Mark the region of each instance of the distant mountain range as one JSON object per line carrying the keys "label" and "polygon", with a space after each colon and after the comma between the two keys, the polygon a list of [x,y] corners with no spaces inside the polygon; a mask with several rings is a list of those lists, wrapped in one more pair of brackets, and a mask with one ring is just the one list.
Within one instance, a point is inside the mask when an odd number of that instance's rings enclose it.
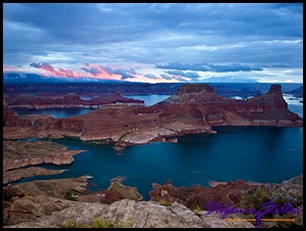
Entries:
{"label": "distant mountain range", "polygon": [[[31,73],[11,72],[9,73],[4,73],[3,75],[3,79],[4,83],[10,83],[39,82],[114,82],[118,83],[121,82],[125,82],[127,81],[113,80],[106,80],[95,78],[87,78],[89,77],[78,78],[55,77],[52,76],[48,77],[37,74]],[[238,78],[229,76],[227,77],[212,77],[205,79],[200,82],[207,83],[257,83],[257,80]]]}
{"label": "distant mountain range", "polygon": [[48,77],[32,73],[11,72],[9,73],[3,73],[3,82],[6,83],[38,83],[43,82],[47,83],[58,82],[123,82],[125,81],[111,80],[106,80],[94,78],[90,78],[86,77],[76,79],[76,78],[55,77],[52,76]]}
{"label": "distant mountain range", "polygon": [[[114,80],[104,80],[85,77],[78,79],[74,78],[54,77],[48,77],[32,73],[25,73],[11,72],[9,73],[3,73],[3,83],[5,84],[4,91],[11,89],[7,92],[23,92],[25,93],[31,89],[31,91],[46,92],[50,91],[54,92],[61,92],[60,88],[58,88],[58,84],[64,84],[71,85],[71,91],[76,93],[87,92],[85,93],[102,92],[112,94],[118,92],[122,94],[172,94],[184,83],[159,83],[155,84]],[[269,90],[271,83],[261,83],[251,79],[236,78],[231,76],[227,77],[211,77],[200,82],[203,83],[208,83],[215,89],[217,93],[223,96],[241,96],[245,97],[258,95]],[[291,94],[297,97],[303,97],[303,83],[281,83],[283,93]],[[38,88],[35,84],[41,85]],[[33,86],[29,88],[30,85],[34,85]]]}
{"label": "distant mountain range", "polygon": [[303,97],[303,86],[298,87],[300,88],[291,91],[285,92],[287,93],[295,96],[296,97],[304,98]]}
{"label": "distant mountain range", "polygon": [[15,72],[13,73],[3,73],[3,82],[6,83],[15,83],[34,82],[44,82],[48,81],[53,82],[61,82],[64,80],[52,77],[47,77],[32,73],[21,73]]}

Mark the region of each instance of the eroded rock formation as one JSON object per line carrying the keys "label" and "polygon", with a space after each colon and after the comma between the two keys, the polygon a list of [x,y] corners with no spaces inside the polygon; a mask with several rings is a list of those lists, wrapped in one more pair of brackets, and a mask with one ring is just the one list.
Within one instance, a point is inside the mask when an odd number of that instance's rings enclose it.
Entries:
{"label": "eroded rock formation", "polygon": [[227,98],[217,95],[213,89],[207,84],[185,84],[180,87],[178,91],[167,99],[150,107],[141,106],[113,105],[106,105],[102,108],[90,112],[84,115],[63,119],[43,118],[32,121],[23,117],[19,117],[13,114],[7,106],[4,106],[4,138],[11,138],[38,137],[56,137],[69,136],[78,137],[83,140],[100,140],[114,142],[120,146],[124,146],[134,144],[142,144],[157,141],[172,140],[179,135],[195,133],[215,133],[211,126],[303,126],[303,120],[296,114],[288,110],[287,104],[282,97],[280,85],[272,85],[268,93],[261,96],[245,100],[239,100]]}
{"label": "eroded rock formation", "polygon": [[[221,207],[224,208],[229,204],[231,208],[255,208],[260,210],[265,202],[272,202],[278,204],[280,209],[286,203],[290,203],[295,208],[299,208],[301,212],[293,215],[291,214],[283,214],[283,217],[275,216],[278,218],[295,218],[295,223],[291,224],[279,224],[274,222],[272,223],[263,224],[262,227],[288,227],[303,226],[303,174],[299,176],[294,177],[279,184],[250,183],[240,180],[233,182],[219,184],[211,188],[201,186],[183,187],[177,187],[168,182],[163,185],[153,184],[154,189],[149,192],[151,200],[168,204],[176,202],[182,204],[191,209],[208,210],[208,204],[212,202],[222,205]],[[218,217],[221,217],[220,212]]]}
{"label": "eroded rock formation", "polygon": [[[244,181],[230,182],[225,185],[221,184],[213,188],[193,187],[176,187],[168,183],[162,186],[156,184],[151,196],[153,196],[152,201],[138,201],[126,199],[122,199],[110,204],[93,202],[93,203],[66,200],[62,198],[68,190],[74,189],[84,192],[86,184],[86,177],[67,179],[43,181],[24,183],[14,186],[5,187],[3,192],[4,196],[4,207],[3,211],[4,227],[58,227],[66,227],[69,221],[74,226],[91,227],[94,219],[97,218],[113,227],[199,227],[214,228],[218,227],[227,228],[252,228],[257,225],[244,221],[226,221],[222,219],[220,213],[214,213],[206,214],[210,210],[202,209],[201,200],[208,200],[223,204],[230,202],[231,206],[240,207],[243,200],[242,195],[257,195],[258,192],[276,195],[282,190],[287,190],[292,189],[292,193],[291,197],[300,196],[303,198],[303,175],[285,181],[280,184],[271,184],[251,185]],[[303,213],[291,215],[295,217],[295,222],[289,224],[289,227],[299,227],[303,226]],[[263,222],[261,227],[278,227],[284,225],[274,222]],[[226,218],[240,218],[239,214],[229,214]],[[294,202],[303,210],[302,198],[300,202]],[[261,197],[257,197],[257,204],[261,206]],[[197,203],[198,208],[193,207],[192,201]],[[171,197],[172,201],[166,201]],[[285,200],[290,201],[289,197]]]}
{"label": "eroded rock formation", "polygon": [[4,227],[17,228],[44,228],[42,227],[62,228],[67,227],[69,220],[75,227],[79,226],[84,227],[92,227],[93,220],[97,219],[110,225],[107,227],[142,228],[168,228],[172,227],[181,228],[207,228],[214,227],[233,228],[238,227],[243,228],[251,228],[255,226],[247,222],[230,222],[222,221],[220,218],[213,214],[206,216],[199,217],[192,211],[183,205],[177,203],[167,206],[163,206],[157,203],[149,201],[144,201],[136,202],[132,200],[120,200],[109,205],[97,203],[75,202],[52,197],[38,196],[33,197],[27,196],[13,202],[9,209],[4,214]]}
{"label": "eroded rock formation", "polygon": [[55,170],[47,169],[39,167],[28,167],[30,168],[13,169],[15,170],[5,171],[3,173],[3,185],[20,180],[20,179],[34,176],[45,175],[50,175],[63,173],[66,170]]}
{"label": "eroded rock formation", "polygon": [[144,104],[144,101],[127,98],[122,97],[120,94],[115,94],[107,96],[101,96],[87,100],[82,99],[76,94],[71,93],[61,98],[50,98],[35,96],[31,96],[23,95],[25,96],[7,98],[7,103],[8,107],[13,108],[33,108],[37,109],[54,108],[98,108],[106,104],[124,103],[129,104],[140,104],[140,105]]}
{"label": "eroded rock formation", "polygon": [[69,150],[64,146],[59,145],[55,143],[47,141],[24,142],[8,141],[3,141],[3,171],[11,170],[12,169],[16,169],[30,165],[37,165],[42,163],[59,165],[66,164],[70,164],[74,161],[73,156],[80,153],[85,150]]}

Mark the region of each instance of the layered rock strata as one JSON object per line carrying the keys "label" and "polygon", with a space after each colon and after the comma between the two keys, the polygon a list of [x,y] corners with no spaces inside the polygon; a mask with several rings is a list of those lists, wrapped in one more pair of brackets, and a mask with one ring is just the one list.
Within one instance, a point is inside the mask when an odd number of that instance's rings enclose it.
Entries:
{"label": "layered rock strata", "polygon": [[73,156],[80,153],[85,150],[68,150],[68,148],[64,146],[59,145],[55,143],[47,141],[23,142],[9,141],[3,140],[3,171],[7,171],[12,169],[16,169],[30,165],[47,164],[53,164],[57,165],[70,164],[74,161]]}
{"label": "layered rock strata", "polygon": [[[98,220],[106,227],[130,227],[134,228],[151,227],[178,227],[233,228],[253,228],[257,225],[244,221],[226,221],[221,218],[221,214],[213,212],[208,215],[209,210],[202,208],[199,200],[205,200],[214,201],[223,205],[230,202],[231,206],[241,207],[242,195],[252,195],[259,192],[264,193],[277,193],[281,190],[290,190],[293,195],[298,195],[303,197],[303,175],[285,181],[280,184],[272,184],[250,185],[245,181],[230,182],[225,185],[219,185],[213,188],[203,191],[204,187],[176,187],[168,183],[163,186],[155,185],[152,201],[138,201],[126,199],[122,199],[110,204],[93,203],[65,200],[62,198],[67,190],[75,189],[84,192],[86,184],[86,177],[58,180],[30,182],[4,188],[4,227],[20,228],[25,227],[51,227],[58,228],[70,226],[77,227],[92,227],[94,220]],[[294,214],[296,222],[289,224],[289,227],[303,226],[303,216],[301,212],[299,215]],[[261,227],[283,227],[284,224],[280,224],[276,222],[262,222]],[[186,202],[194,200],[200,208],[196,209]],[[229,214],[226,218],[242,218],[237,214]],[[167,198],[173,198],[173,201],[166,201]],[[300,206],[303,210],[302,202],[298,202]],[[163,200],[156,200],[159,195]]]}
{"label": "layered rock strata", "polygon": [[113,104],[118,103],[142,105],[144,104],[144,101],[127,98],[122,97],[120,94],[115,94],[107,96],[101,96],[88,100],[84,100],[80,98],[77,94],[69,94],[61,98],[50,98],[35,96],[26,96],[28,95],[17,97],[10,97],[12,98],[7,97],[7,103],[10,108],[27,108],[34,109],[57,108],[98,108],[106,104]]}
{"label": "layered rock strata", "polygon": [[97,203],[75,202],[59,199],[53,197],[37,196],[33,197],[27,196],[13,202],[8,213],[13,218],[12,223],[4,223],[6,228],[45,228],[43,227],[62,228],[66,227],[69,222],[75,227],[92,227],[93,220],[99,220],[110,227],[141,228],[169,228],[173,227],[186,228],[204,228],[217,227],[232,228],[237,227],[252,228],[254,226],[248,222],[225,222],[213,215],[201,218],[182,204],[177,203],[167,206],[163,206],[155,202],[145,201],[136,202],[132,200],[123,200],[115,202],[110,205]]}
{"label": "layered rock strata", "polygon": [[4,185],[12,182],[19,181],[20,179],[30,177],[44,175],[50,175],[63,173],[66,170],[55,170],[47,169],[39,167],[31,167],[27,168],[24,168],[7,171],[4,171],[3,174],[3,183]]}
{"label": "layered rock strata", "polygon": [[245,100],[239,100],[227,98],[217,95],[213,89],[207,84],[183,84],[177,92],[165,100],[150,107],[140,106],[114,105],[106,105],[102,108],[95,110],[84,115],[62,119],[44,118],[33,121],[14,115],[7,106],[4,106],[4,138],[11,138],[40,137],[60,137],[67,136],[78,137],[82,140],[96,140],[114,142],[119,146],[123,146],[135,144],[141,144],[158,141],[173,140],[178,136],[185,134],[204,133],[216,133],[212,129],[213,126],[294,126],[299,127],[303,126],[303,120],[296,114],[288,110],[288,106],[282,97],[281,85],[272,85],[268,93],[261,96]]}

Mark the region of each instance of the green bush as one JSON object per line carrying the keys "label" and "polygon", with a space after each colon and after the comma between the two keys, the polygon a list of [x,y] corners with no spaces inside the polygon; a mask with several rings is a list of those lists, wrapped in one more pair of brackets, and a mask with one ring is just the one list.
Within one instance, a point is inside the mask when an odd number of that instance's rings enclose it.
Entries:
{"label": "green bush", "polygon": [[100,218],[95,218],[92,223],[91,228],[130,228],[131,226],[131,224],[127,223],[123,223],[115,225],[104,220]]}
{"label": "green bush", "polygon": [[200,206],[197,204],[195,205],[193,210],[195,214],[198,214],[201,210]]}
{"label": "green bush", "polygon": [[85,226],[81,224],[76,224],[72,219],[68,219],[65,224],[64,227],[65,228],[129,228],[133,226],[129,223],[121,223],[117,225],[115,225],[104,220],[100,218],[94,218],[92,222],[91,226]]}
{"label": "green bush", "polygon": [[73,220],[72,219],[68,219],[65,224],[64,227],[67,228],[74,228],[75,226],[75,224]]}
{"label": "green bush", "polygon": [[109,228],[114,227],[113,225],[105,221],[100,218],[95,218],[92,223],[91,228]]}
{"label": "green bush", "polygon": [[68,219],[65,224],[64,227],[65,228],[84,228],[86,227],[80,224],[76,224],[72,219]]}
{"label": "green bush", "polygon": [[251,197],[250,202],[250,207],[257,209],[255,210],[260,210],[262,206],[262,204],[264,204],[266,202],[270,201],[269,197],[264,193],[259,190],[257,191],[256,191],[254,195]]}
{"label": "green bush", "polygon": [[159,201],[160,205],[167,206],[171,204],[166,200],[166,199],[162,199]]}
{"label": "green bush", "polygon": [[82,193],[77,190],[73,189],[72,189],[68,191],[67,191],[64,197],[65,199],[75,201],[74,196],[75,195],[81,195]]}

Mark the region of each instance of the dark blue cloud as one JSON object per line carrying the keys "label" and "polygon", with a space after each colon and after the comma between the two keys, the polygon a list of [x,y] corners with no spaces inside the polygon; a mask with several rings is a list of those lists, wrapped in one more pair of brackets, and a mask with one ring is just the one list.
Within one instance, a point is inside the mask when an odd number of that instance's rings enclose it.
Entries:
{"label": "dark blue cloud", "polygon": [[187,72],[175,70],[168,70],[170,71],[165,71],[165,73],[173,75],[177,75],[189,78],[196,78],[201,77],[195,72]]}
{"label": "dark blue cloud", "polygon": [[172,78],[172,77],[166,74],[161,74],[160,76],[163,78],[167,80],[171,80]]}
{"label": "dark blue cloud", "polygon": [[[256,66],[252,66],[240,64],[221,65],[209,64],[188,64],[174,63],[171,63],[167,64],[157,64],[156,66],[157,68],[166,69],[184,70],[203,71],[223,72],[227,72],[250,71],[259,71],[264,70],[260,67]],[[194,72],[172,71],[174,70],[165,72],[169,74],[180,75],[191,78],[196,78],[200,76],[195,72]]]}
{"label": "dark blue cloud", "polygon": [[156,68],[167,69],[184,70],[202,71],[209,71],[211,70],[202,64],[190,64],[174,62],[175,63],[163,64],[156,64]]}
{"label": "dark blue cloud", "polygon": [[229,72],[244,71],[248,71],[246,72],[253,71],[259,71],[263,70],[262,68],[258,67],[254,67],[247,65],[238,64],[224,65],[213,65],[211,64],[210,66],[212,70],[212,71],[217,72]]}
{"label": "dark blue cloud", "polygon": [[98,68],[94,67],[88,67],[90,68],[86,67],[84,67],[80,68],[80,69],[86,72],[90,73],[94,75],[97,75],[101,72]]}
{"label": "dark blue cloud", "polygon": [[120,74],[122,76],[121,79],[124,80],[128,78],[134,78],[136,77],[132,74],[136,74],[133,70],[117,69],[116,69],[111,73],[116,74]]}
{"label": "dark blue cloud", "polygon": [[158,77],[153,74],[146,74],[145,77],[153,79],[157,79]]}
{"label": "dark blue cloud", "polygon": [[30,66],[32,67],[46,69],[54,70],[53,66],[49,63],[43,62],[39,62],[41,63],[31,63]]}
{"label": "dark blue cloud", "polygon": [[135,78],[135,76],[133,75],[138,74],[132,69],[127,70],[122,68],[118,69],[114,69],[109,67],[103,67],[108,73],[113,74],[120,74],[122,76],[121,79],[124,80],[128,78]]}

